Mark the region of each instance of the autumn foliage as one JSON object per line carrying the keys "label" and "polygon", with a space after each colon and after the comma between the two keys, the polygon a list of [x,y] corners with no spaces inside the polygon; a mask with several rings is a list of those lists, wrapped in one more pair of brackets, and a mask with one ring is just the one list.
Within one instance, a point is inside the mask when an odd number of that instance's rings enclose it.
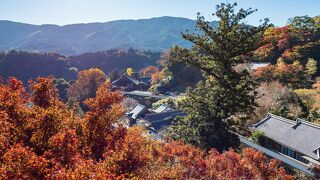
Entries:
{"label": "autumn foliage", "polygon": [[30,93],[27,93],[20,80],[11,78],[6,81],[2,81],[0,85],[0,179],[125,179],[129,178],[146,179],[292,179],[275,160],[268,160],[262,153],[249,149],[245,149],[239,154],[232,150],[227,151],[221,154],[214,149],[207,153],[202,150],[181,142],[170,141],[166,142],[159,142],[152,140],[141,128],[126,128],[117,122],[123,114],[121,103],[123,99],[119,92],[110,92],[110,83],[106,82],[99,87],[95,97],[84,102],[90,108],[81,119],[73,108],[69,109],[58,97],[58,92],[50,78],[39,78],[35,81],[30,81]]}
{"label": "autumn foliage", "polygon": [[296,61],[292,63],[285,63],[282,58],[279,58],[277,63],[274,65],[269,65],[265,67],[260,67],[256,69],[256,70],[252,72],[252,75],[257,81],[264,82],[278,81],[290,87],[295,88],[308,87],[308,76],[307,71],[304,66],[301,65],[299,61]]}
{"label": "autumn foliage", "polygon": [[288,62],[292,63],[294,61],[298,59],[305,63],[308,58],[313,58],[318,59],[319,39],[319,26],[316,25],[315,19],[307,16],[298,17],[298,16],[289,21],[289,24],[283,27],[270,27],[265,31],[263,41],[264,46],[255,51],[255,58],[259,60],[275,62],[279,58],[284,58]]}
{"label": "autumn foliage", "polygon": [[158,67],[152,66],[150,65],[144,68],[139,71],[140,76],[145,77],[152,77],[152,75],[158,73],[160,71]]}
{"label": "autumn foliage", "polygon": [[68,97],[71,98],[75,98],[81,101],[86,100],[84,99],[95,97],[95,94],[99,86],[105,82],[107,78],[103,71],[97,68],[91,68],[91,69],[80,71],[77,76],[77,80],[72,84],[68,90]]}

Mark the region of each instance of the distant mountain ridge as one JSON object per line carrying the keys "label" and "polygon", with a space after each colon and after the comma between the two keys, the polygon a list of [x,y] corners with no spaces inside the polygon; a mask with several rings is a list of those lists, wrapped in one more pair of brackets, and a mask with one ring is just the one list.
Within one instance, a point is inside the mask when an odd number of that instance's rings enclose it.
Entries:
{"label": "distant mountain ridge", "polygon": [[11,49],[28,51],[55,52],[66,55],[76,55],[88,52],[95,52],[110,49],[117,49],[121,48],[125,49],[132,47],[138,49],[156,51],[161,51],[170,47],[175,44],[190,48],[190,43],[181,38],[181,32],[188,30],[192,33],[195,29],[195,21],[190,19],[166,16],[157,18],[134,20],[120,20],[103,23],[74,24],[61,26],[55,25],[35,25],[20,23],[9,21],[0,20],[0,50],[11,50]]}

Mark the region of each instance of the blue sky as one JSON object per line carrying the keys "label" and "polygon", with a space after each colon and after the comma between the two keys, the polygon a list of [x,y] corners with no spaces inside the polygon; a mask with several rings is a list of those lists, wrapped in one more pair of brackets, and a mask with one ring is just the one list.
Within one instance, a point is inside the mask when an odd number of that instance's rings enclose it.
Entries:
{"label": "blue sky", "polygon": [[[185,17],[195,20],[197,12],[201,12],[208,20],[215,20],[210,15],[213,11],[216,5],[222,2],[234,3],[234,0],[0,0],[0,19],[35,24],[56,24],[61,25],[77,23],[104,22],[121,19],[142,19],[154,17],[167,16]],[[269,18],[271,22],[278,26],[285,25],[288,19],[295,16],[306,15],[313,16],[320,15],[320,0],[238,0],[238,7],[247,8],[251,7],[259,10],[248,18],[248,24],[257,25],[260,19]]]}

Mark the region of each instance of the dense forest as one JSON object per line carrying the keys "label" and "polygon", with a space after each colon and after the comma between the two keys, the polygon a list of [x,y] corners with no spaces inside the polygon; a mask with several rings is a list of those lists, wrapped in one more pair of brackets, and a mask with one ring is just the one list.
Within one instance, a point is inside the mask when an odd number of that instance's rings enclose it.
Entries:
{"label": "dense forest", "polygon": [[56,78],[62,78],[68,81],[77,79],[76,78],[78,71],[91,68],[99,68],[107,74],[113,71],[117,70],[119,73],[128,67],[139,70],[149,65],[155,65],[161,53],[145,52],[141,52],[131,48],[127,50],[111,50],[93,53],[87,53],[82,55],[69,57],[53,53],[41,53],[18,51],[11,51],[0,53],[0,76],[7,78],[13,76],[26,82],[30,79],[35,79],[38,77],[52,76]]}
{"label": "dense forest", "polygon": [[141,69],[150,65],[156,65],[157,60],[159,59],[160,53],[156,52],[141,52],[132,48],[131,48],[126,51],[120,50],[112,50],[94,53],[88,53],[76,56],[69,56],[69,62],[70,66],[75,67],[81,70],[92,68],[99,68],[107,74],[112,71],[116,70],[120,71],[129,67],[130,67],[137,71]]}

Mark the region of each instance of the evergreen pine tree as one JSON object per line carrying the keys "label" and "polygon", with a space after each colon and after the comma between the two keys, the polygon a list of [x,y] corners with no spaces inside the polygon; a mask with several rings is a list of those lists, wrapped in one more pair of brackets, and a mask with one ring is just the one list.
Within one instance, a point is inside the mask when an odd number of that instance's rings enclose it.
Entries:
{"label": "evergreen pine tree", "polygon": [[254,90],[255,84],[251,79],[249,74],[246,70],[239,72],[235,70],[235,66],[242,63],[249,63],[252,56],[252,52],[261,46],[261,39],[264,31],[268,25],[268,21],[266,18],[260,26],[256,27],[245,24],[244,19],[249,15],[256,11],[251,9],[241,9],[235,14],[236,3],[234,4],[222,4],[217,6],[217,10],[214,16],[218,17],[219,22],[217,27],[213,27],[212,23],[205,21],[204,17],[198,14],[197,25],[197,30],[202,31],[199,33],[182,33],[183,38],[193,43],[192,49],[187,49],[176,46],[172,48],[171,54],[171,58],[173,62],[185,63],[200,68],[205,74],[205,81],[199,83],[195,89],[190,91],[182,105],[182,109],[189,114],[185,117],[179,118],[170,131],[171,135],[174,139],[181,139],[202,148],[207,149],[216,148],[220,151],[226,150],[230,147],[236,147],[240,144],[237,136],[231,132],[228,124],[235,116],[250,114],[253,110],[255,105],[254,98],[255,95]]}

